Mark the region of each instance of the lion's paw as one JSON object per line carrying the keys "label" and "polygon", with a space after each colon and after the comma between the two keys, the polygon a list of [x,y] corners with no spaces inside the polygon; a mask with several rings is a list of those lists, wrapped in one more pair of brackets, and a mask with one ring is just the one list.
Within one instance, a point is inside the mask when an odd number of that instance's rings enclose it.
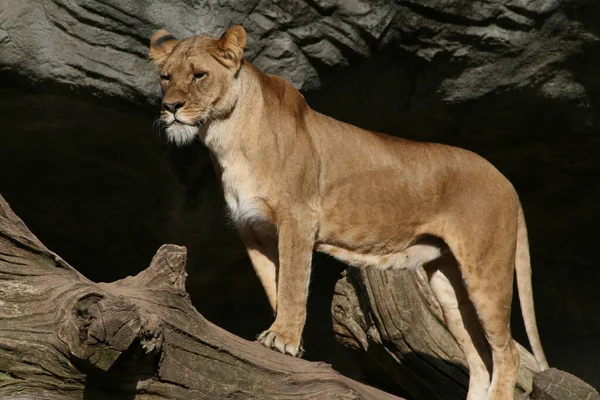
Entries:
{"label": "lion's paw", "polygon": [[295,339],[293,335],[282,333],[271,328],[263,332],[258,336],[257,340],[266,347],[295,357],[301,357],[304,353],[301,337]]}

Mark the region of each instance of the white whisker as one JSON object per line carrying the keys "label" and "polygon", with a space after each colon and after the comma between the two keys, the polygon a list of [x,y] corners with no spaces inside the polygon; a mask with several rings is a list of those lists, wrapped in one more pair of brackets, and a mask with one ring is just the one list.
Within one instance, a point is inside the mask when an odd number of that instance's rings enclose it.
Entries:
{"label": "white whisker", "polygon": [[162,120],[159,116],[153,123],[153,131],[155,134],[162,135],[163,133],[163,129],[164,125]]}

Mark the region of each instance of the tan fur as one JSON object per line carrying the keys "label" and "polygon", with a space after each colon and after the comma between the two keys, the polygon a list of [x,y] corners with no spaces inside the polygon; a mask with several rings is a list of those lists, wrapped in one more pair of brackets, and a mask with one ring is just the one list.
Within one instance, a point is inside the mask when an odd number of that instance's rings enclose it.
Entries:
{"label": "tan fur", "polygon": [[[509,320],[515,264],[527,332],[540,367],[547,368],[534,319],[526,230],[519,200],[512,185],[491,164],[470,151],[438,144],[421,143],[369,132],[310,110],[302,95],[283,79],[263,74],[242,57],[247,35],[241,27],[232,27],[219,39],[199,35],[174,43],[163,29],[153,35],[150,56],[161,69],[164,108],[162,114],[169,139],[182,146],[199,137],[211,151],[232,219],[238,227],[251,259],[276,315],[275,322],[258,337],[264,345],[292,355],[300,354],[313,249],[320,250],[357,267],[414,268],[425,264],[450,329],[466,355],[471,372],[469,399],[512,399],[519,357],[510,333]],[[490,374],[489,353],[490,348],[493,368]]]}

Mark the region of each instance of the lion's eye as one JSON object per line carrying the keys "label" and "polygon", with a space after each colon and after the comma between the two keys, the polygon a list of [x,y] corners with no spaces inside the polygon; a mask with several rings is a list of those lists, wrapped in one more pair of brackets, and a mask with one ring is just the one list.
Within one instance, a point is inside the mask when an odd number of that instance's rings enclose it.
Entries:
{"label": "lion's eye", "polygon": [[193,79],[194,82],[200,81],[202,79],[206,76],[206,73],[204,72],[198,72],[200,73],[195,73]]}
{"label": "lion's eye", "polygon": [[171,78],[170,75],[167,75],[165,74],[160,76],[161,81],[165,82],[166,83],[170,82]]}

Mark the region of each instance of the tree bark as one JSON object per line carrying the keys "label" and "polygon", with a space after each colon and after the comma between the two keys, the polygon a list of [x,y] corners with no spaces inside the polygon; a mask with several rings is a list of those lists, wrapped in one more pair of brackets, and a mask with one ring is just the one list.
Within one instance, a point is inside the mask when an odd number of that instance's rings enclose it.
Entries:
{"label": "tree bark", "polygon": [[[398,393],[405,393],[417,399],[434,399],[445,400],[464,399],[467,393],[469,373],[464,356],[458,345],[446,327],[441,309],[431,290],[426,273],[423,269],[412,271],[389,271],[348,269],[337,283],[332,306],[333,322],[336,339],[353,353],[358,361],[365,376]],[[532,354],[517,343],[521,359],[515,396],[531,390],[532,375],[539,370]]]}
{"label": "tree bark", "polygon": [[12,211],[0,195],[0,398],[23,399],[204,399],[249,399],[394,399],[398,398],[340,375],[324,363],[313,363],[280,354],[230,334],[207,321],[193,307],[185,290],[186,248],[173,245],[164,245],[159,249],[148,268],[137,275],[111,283],[92,283],[40,242]]}

